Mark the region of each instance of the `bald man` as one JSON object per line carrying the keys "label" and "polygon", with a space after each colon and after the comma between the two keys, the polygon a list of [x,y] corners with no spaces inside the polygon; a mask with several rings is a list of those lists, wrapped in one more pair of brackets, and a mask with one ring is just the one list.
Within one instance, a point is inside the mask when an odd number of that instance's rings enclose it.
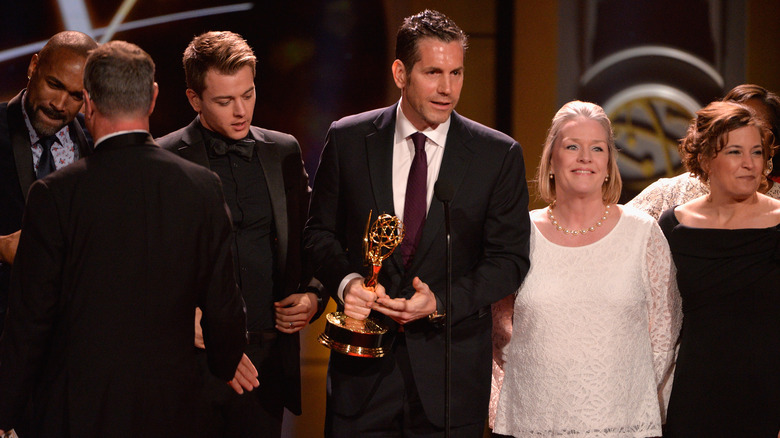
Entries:
{"label": "bald man", "polygon": [[3,329],[7,303],[10,268],[15,256],[28,189],[35,180],[70,164],[79,158],[88,155],[91,149],[91,141],[83,126],[83,117],[79,115],[83,102],[83,68],[89,51],[97,47],[97,43],[88,35],[74,31],[65,31],[54,35],[39,53],[33,55],[27,71],[28,81],[27,87],[9,101],[0,104],[0,334]]}

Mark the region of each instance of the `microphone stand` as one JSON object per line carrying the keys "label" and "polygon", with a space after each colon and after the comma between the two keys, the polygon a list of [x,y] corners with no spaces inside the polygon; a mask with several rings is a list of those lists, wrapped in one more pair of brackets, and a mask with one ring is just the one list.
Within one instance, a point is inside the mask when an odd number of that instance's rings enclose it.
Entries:
{"label": "microphone stand", "polygon": [[445,436],[448,438],[451,436],[450,410],[451,392],[451,349],[452,341],[451,336],[452,320],[451,316],[452,308],[451,296],[452,290],[452,256],[451,233],[450,208],[450,202],[453,196],[452,189],[449,185],[437,181],[434,188],[435,196],[443,203],[445,218],[446,246],[446,272],[445,295],[445,406]]}
{"label": "microphone stand", "polygon": [[444,201],[446,237],[446,268],[447,272],[445,292],[445,310],[446,314],[445,321],[445,436],[449,438],[451,432],[450,428],[451,370],[451,346],[452,342],[451,335],[452,320],[451,315],[451,293],[452,271],[451,231],[450,228],[450,209],[449,200]]}

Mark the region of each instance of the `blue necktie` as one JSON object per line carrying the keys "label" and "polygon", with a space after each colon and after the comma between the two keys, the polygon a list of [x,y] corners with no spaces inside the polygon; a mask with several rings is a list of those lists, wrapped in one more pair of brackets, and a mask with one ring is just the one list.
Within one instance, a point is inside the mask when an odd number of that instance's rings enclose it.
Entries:
{"label": "blue necktie", "polygon": [[427,155],[425,150],[426,136],[419,131],[411,135],[415,148],[415,155],[411,165],[407,182],[403,222],[405,231],[405,235],[400,248],[405,267],[409,267],[412,261],[421,236],[426,217],[427,207]]}
{"label": "blue necktie", "polygon": [[55,136],[49,136],[40,139],[38,143],[42,148],[42,154],[40,158],[36,172],[36,178],[39,179],[43,178],[56,170],[55,163],[51,150],[51,148],[57,141]]}

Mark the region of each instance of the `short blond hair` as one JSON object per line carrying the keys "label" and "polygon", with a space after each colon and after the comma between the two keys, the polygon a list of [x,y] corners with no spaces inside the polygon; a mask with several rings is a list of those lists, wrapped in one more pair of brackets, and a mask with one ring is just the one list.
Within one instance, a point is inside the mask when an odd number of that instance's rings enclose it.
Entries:
{"label": "short blond hair", "polygon": [[232,75],[245,66],[249,66],[254,79],[256,72],[256,58],[252,49],[241,35],[228,31],[210,31],[197,36],[190,42],[183,55],[183,63],[187,87],[200,96],[205,89],[205,79],[208,71],[212,69],[221,74]]}
{"label": "short blond hair", "polygon": [[617,163],[617,152],[611,122],[602,108],[594,103],[578,101],[571,101],[562,106],[552,119],[552,123],[547,135],[536,176],[538,195],[546,202],[550,203],[556,200],[555,180],[550,175],[552,152],[553,147],[560,135],[561,130],[568,122],[579,119],[593,120],[599,123],[604,129],[607,135],[608,154],[609,158],[608,165],[608,180],[602,184],[602,199],[608,203],[616,203],[620,198],[622,187],[622,181]]}

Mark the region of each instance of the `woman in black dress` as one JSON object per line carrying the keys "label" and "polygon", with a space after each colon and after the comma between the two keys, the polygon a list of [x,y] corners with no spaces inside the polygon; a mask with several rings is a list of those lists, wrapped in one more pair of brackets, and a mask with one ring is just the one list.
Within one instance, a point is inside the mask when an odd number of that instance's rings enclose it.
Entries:
{"label": "woman in black dress", "polygon": [[658,220],[668,240],[678,271],[678,284],[683,300],[683,326],[667,420],[665,437],[777,437],[780,430],[780,202],[757,192],[771,168],[771,151],[774,140],[768,126],[748,106],[727,102],[714,102],[698,112],[680,146],[681,154],[688,170],[709,184],[711,193],[666,211]]}

